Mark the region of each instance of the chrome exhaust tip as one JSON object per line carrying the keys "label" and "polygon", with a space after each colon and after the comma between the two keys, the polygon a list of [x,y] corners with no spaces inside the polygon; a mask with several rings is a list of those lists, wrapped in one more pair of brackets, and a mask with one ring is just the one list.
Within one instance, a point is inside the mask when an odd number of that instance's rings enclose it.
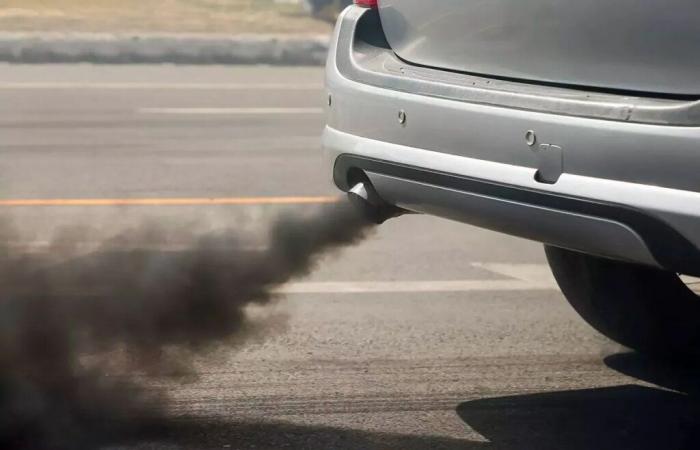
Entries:
{"label": "chrome exhaust tip", "polygon": [[406,212],[402,209],[385,202],[378,194],[372,185],[367,181],[363,181],[356,184],[349,190],[347,194],[350,201],[369,221],[380,225],[390,218],[398,217]]}

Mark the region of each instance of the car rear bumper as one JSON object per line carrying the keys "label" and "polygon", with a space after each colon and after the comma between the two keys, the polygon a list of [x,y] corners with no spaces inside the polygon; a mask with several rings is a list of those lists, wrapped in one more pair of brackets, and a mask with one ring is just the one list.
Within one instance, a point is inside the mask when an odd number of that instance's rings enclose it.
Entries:
{"label": "car rear bumper", "polygon": [[384,200],[410,210],[438,215],[576,250],[692,273],[700,273],[700,128],[695,127],[697,104],[686,102],[595,94],[557,88],[493,82],[487,79],[414,67],[397,60],[382,38],[376,12],[350,6],[339,20],[327,65],[327,87],[331,99],[323,142],[338,186],[347,191],[348,174],[355,169],[364,171]]}

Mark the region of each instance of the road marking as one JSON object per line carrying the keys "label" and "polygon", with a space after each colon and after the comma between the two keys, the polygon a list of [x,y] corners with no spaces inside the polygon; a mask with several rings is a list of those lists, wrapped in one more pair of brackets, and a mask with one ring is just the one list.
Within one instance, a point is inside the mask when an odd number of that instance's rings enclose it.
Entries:
{"label": "road marking", "polygon": [[275,205],[298,204],[317,204],[332,203],[338,201],[338,197],[332,196],[310,196],[306,197],[242,197],[198,198],[100,198],[56,199],[0,199],[0,207],[35,206],[169,206],[210,205]]}
{"label": "road marking", "polygon": [[300,114],[321,114],[324,112],[323,108],[310,107],[306,108],[300,107],[262,107],[236,108],[231,108],[142,108],[137,111],[142,114],[179,115],[277,115]]}
{"label": "road marking", "polygon": [[279,294],[350,294],[373,293],[409,293],[450,292],[498,291],[549,290],[558,290],[557,285],[550,283],[536,283],[519,280],[452,280],[448,281],[390,281],[386,282],[380,281],[352,282],[304,282],[287,284],[274,291]]}
{"label": "road marking", "polygon": [[144,82],[103,82],[93,83],[63,82],[6,82],[0,84],[0,89],[7,90],[50,90],[54,89],[75,90],[170,90],[320,90],[324,88],[321,84],[295,84],[273,83],[170,83]]}
{"label": "road marking", "polygon": [[556,282],[548,265],[544,264],[524,264],[502,263],[484,263],[476,262],[470,264],[474,267],[480,268],[497,274],[523,281],[539,284],[545,284],[556,285]]}
{"label": "road marking", "polygon": [[700,277],[694,277],[685,275],[681,275],[680,277],[681,279],[691,291],[698,295],[700,295]]}
{"label": "road marking", "polygon": [[507,279],[467,280],[428,281],[418,281],[412,280],[398,281],[318,282],[306,282],[290,283],[275,290],[279,294],[351,294],[374,293],[420,293],[499,291],[559,290],[549,268],[546,264],[525,264],[489,263],[473,262],[471,266],[483,269],[508,278]]}

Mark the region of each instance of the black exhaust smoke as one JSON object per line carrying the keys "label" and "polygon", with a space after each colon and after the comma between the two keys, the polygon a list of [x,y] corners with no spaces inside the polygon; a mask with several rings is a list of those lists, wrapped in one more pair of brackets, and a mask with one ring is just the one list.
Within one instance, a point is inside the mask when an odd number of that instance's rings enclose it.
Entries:
{"label": "black exhaust smoke", "polygon": [[31,254],[18,253],[11,247],[12,232],[9,226],[0,227],[0,436],[0,448],[41,448],[62,449],[90,448],[111,438],[135,432],[151,418],[164,418],[166,402],[163,392],[129,382],[125,376],[109,376],[113,371],[163,380],[164,374],[192,372],[191,357],[222,345],[237,346],[259,333],[263,325],[249,319],[248,306],[269,304],[275,298],[274,289],[291,279],[309,273],[321,256],[335,249],[361,241],[373,225],[346,202],[326,205],[310,216],[293,215],[283,217],[272,225],[266,249],[252,252],[234,231],[203,237],[190,248],[179,252],[133,250],[135,240],[159,241],[162,230],[152,227],[129,232],[104,243],[98,251],[83,257],[70,250],[71,236],[62,239],[61,249]]}

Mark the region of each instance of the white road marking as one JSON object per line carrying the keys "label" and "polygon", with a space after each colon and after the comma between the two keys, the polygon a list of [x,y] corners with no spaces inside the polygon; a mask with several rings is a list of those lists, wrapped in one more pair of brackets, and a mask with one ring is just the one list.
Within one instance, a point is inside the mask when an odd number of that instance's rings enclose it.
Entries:
{"label": "white road marking", "polygon": [[699,295],[700,295],[700,278],[698,277],[694,277],[685,275],[681,275],[681,279],[686,285],[690,290]]}
{"label": "white road marking", "polygon": [[545,284],[556,285],[556,282],[548,265],[544,264],[523,264],[501,263],[482,263],[476,262],[470,264],[474,267],[480,268],[497,274],[523,281],[539,284]]}
{"label": "white road marking", "polygon": [[277,115],[300,114],[323,114],[324,108],[308,107],[307,108],[301,107],[248,107],[250,108],[242,107],[239,108],[233,107],[231,108],[144,108],[137,110],[141,114],[164,115]]}
{"label": "white road marking", "polygon": [[273,83],[182,83],[132,82],[98,82],[94,83],[66,82],[5,82],[0,84],[0,89],[5,90],[117,90],[298,90],[320,90],[324,87],[320,84],[295,84]]}
{"label": "white road marking", "polygon": [[372,293],[413,293],[446,292],[500,291],[552,290],[556,290],[557,286],[550,283],[535,283],[518,280],[451,280],[447,281],[391,281],[387,282],[379,281],[351,282],[307,282],[291,283],[274,290],[279,294],[349,294]]}
{"label": "white road marking", "polygon": [[449,292],[506,291],[548,290],[555,290],[559,289],[547,265],[539,264],[476,263],[470,265],[507,277],[509,279],[465,280],[449,280],[439,281],[435,280],[377,281],[366,281],[344,282],[331,281],[323,282],[302,282],[290,283],[279,288],[275,292],[279,294],[351,294],[374,293],[414,293]]}

